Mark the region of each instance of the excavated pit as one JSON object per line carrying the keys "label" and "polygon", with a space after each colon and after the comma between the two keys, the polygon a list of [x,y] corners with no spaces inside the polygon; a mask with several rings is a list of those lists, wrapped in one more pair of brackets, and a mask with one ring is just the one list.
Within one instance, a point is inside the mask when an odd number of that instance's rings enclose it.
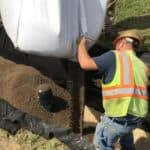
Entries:
{"label": "excavated pit", "polygon": [[[60,125],[64,127],[69,127],[71,122],[71,111],[72,113],[71,106],[72,108],[71,101],[71,96],[69,91],[66,86],[66,82],[64,82],[67,77],[63,64],[63,60],[51,58],[44,58],[36,56],[33,56],[21,53],[15,50],[14,49],[9,39],[6,35],[4,30],[1,28],[1,39],[0,72],[0,98],[5,100],[9,102],[13,106],[19,109],[24,112],[25,112],[42,119],[46,121],[55,123]],[[54,103],[53,107],[53,111],[50,113],[43,110],[40,106],[37,98],[38,96],[38,90],[40,89],[44,90],[49,88],[52,90]]]}

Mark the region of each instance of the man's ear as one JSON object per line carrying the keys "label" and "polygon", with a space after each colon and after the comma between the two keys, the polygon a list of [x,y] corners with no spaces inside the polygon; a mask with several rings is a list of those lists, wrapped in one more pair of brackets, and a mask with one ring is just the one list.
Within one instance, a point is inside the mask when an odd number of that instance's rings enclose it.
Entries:
{"label": "man's ear", "polygon": [[122,48],[124,47],[125,43],[123,41],[119,43],[119,47]]}

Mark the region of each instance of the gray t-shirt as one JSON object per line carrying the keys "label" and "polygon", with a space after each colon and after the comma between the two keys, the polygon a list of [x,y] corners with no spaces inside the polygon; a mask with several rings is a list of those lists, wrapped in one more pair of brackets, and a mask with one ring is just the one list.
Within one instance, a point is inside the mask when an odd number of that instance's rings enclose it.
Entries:
{"label": "gray t-shirt", "polygon": [[115,53],[113,51],[109,51],[105,53],[100,56],[94,57],[93,58],[95,62],[97,64],[98,70],[98,74],[101,76],[99,77],[103,77],[104,83],[110,83],[108,82],[112,81],[113,78],[115,73],[116,67],[116,60]]}

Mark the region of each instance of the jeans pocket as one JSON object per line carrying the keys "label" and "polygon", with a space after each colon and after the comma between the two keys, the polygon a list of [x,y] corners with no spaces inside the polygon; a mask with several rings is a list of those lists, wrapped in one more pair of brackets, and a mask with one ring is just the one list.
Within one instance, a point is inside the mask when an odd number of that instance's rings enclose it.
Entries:
{"label": "jeans pocket", "polygon": [[102,142],[104,139],[103,135],[102,135],[104,128],[104,124],[102,122],[97,124],[95,133],[94,137],[94,141],[93,141],[95,146],[100,147],[101,147],[102,143]]}
{"label": "jeans pocket", "polygon": [[120,136],[118,132],[114,127],[113,129],[113,126],[108,123],[109,124],[105,125],[103,132],[104,139],[106,143],[106,145],[111,146],[113,146],[120,138]]}

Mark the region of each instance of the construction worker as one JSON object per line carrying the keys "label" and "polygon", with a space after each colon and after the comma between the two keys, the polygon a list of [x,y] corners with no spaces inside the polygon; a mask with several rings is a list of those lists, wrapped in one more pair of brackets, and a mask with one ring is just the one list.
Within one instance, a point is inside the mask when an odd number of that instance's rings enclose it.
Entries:
{"label": "construction worker", "polygon": [[101,118],[101,122],[97,124],[94,139],[94,143],[97,148],[103,150],[114,150],[114,145],[116,142],[120,142],[121,148],[123,150],[135,150],[132,131],[141,124],[142,120],[146,115],[148,111],[148,104],[147,87],[148,81],[147,74],[148,68],[136,55],[136,50],[138,50],[142,44],[140,37],[136,32],[127,30],[121,33],[117,36],[113,43],[115,50],[110,51],[100,56],[94,57],[90,57],[87,51],[86,46],[86,38],[84,37],[80,38],[80,41],[78,47],[78,60],[80,65],[82,69],[87,70],[98,70],[99,75],[102,79],[102,81],[103,105],[105,112]]}

